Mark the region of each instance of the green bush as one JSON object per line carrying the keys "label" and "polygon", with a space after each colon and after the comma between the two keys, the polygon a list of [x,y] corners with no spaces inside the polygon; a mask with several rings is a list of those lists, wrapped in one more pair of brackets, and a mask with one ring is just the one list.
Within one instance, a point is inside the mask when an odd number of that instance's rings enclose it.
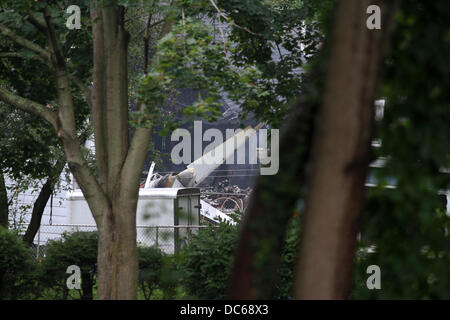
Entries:
{"label": "green bush", "polygon": [[299,240],[300,232],[300,217],[292,219],[287,229],[284,247],[283,248],[278,274],[279,274],[279,278],[276,285],[275,298],[280,299],[291,299],[292,295],[291,291],[293,282],[295,265],[297,254],[297,248]]}
{"label": "green bush", "polygon": [[237,227],[227,223],[221,222],[218,227],[210,227],[199,230],[198,234],[193,235],[191,239],[187,245],[183,247],[180,253],[182,258],[180,262],[180,266],[182,274],[182,282],[186,289],[188,294],[195,298],[206,299],[216,299],[224,297],[227,284],[230,274],[234,252],[237,240]]}
{"label": "green bush", "polygon": [[164,261],[165,256],[163,252],[158,248],[154,247],[138,247],[139,273],[139,287],[142,292],[145,299],[148,300],[152,297],[156,289],[163,289],[162,282],[162,269]]}
{"label": "green bush", "polygon": [[182,263],[183,259],[182,255],[178,254],[172,255],[166,255],[164,259],[161,276],[161,288],[163,292],[162,299],[182,299],[186,298],[186,292],[183,283],[183,276]]}
{"label": "green bush", "polygon": [[170,255],[166,254],[156,247],[138,247],[139,271],[139,290],[145,300],[154,299],[175,299],[184,298],[184,292],[181,283],[180,262],[180,255]]}
{"label": "green bush", "polygon": [[[42,262],[41,278],[41,285],[45,292],[45,297],[51,299],[68,299],[77,298],[77,296],[72,294],[67,288],[66,281],[69,276],[66,272],[68,266],[73,265],[79,266],[81,271],[81,290],[79,290],[79,298],[84,299],[93,299],[94,295],[94,288],[96,283],[98,232],[74,232],[72,233],[64,233],[61,239],[49,241],[45,249],[45,257]],[[152,299],[156,289],[162,291],[164,297],[171,297],[171,291],[175,286],[171,280],[173,278],[165,276],[171,271],[171,263],[166,263],[167,257],[160,249],[153,247],[138,247],[139,271],[139,288],[145,299]],[[163,266],[167,265],[167,270],[163,272]]]}
{"label": "green bush", "polygon": [[21,240],[16,233],[0,226],[0,299],[29,299],[35,296],[36,293],[37,275],[38,266],[33,256],[32,250],[25,245]]}
{"label": "green bush", "polygon": [[[450,261],[450,217],[438,209],[434,212],[417,210],[407,214],[399,203],[406,200],[402,196],[403,191],[398,189],[386,191],[374,189],[369,191],[368,211],[363,220],[362,227],[362,238],[360,242],[360,249],[355,262],[355,273],[351,298],[356,299],[450,299],[450,275],[448,268]],[[366,272],[369,265],[376,265],[380,267],[381,273],[381,290],[368,290],[366,282],[370,275]],[[409,202],[423,202],[424,197],[418,199],[410,198]],[[372,246],[373,252],[368,253],[362,249]]]}
{"label": "green bush", "polygon": [[66,273],[68,266],[73,265],[79,266],[81,271],[81,283],[80,298],[88,300],[93,298],[93,289],[95,281],[95,276],[97,264],[97,248],[98,236],[97,232],[74,232],[72,233],[64,233],[61,239],[49,241],[45,249],[45,256],[42,262],[42,270],[41,279],[43,288],[47,290],[47,294],[49,298],[66,299],[70,297],[66,282],[69,275]]}
{"label": "green bush", "polygon": [[[181,275],[181,280],[188,294],[192,298],[205,299],[220,299],[225,297],[228,284],[231,273],[235,250],[238,239],[239,224],[233,225],[222,221],[218,226],[201,229],[198,234],[193,236],[187,245],[181,249],[179,266]],[[275,290],[272,298],[281,299],[289,299],[292,285],[293,276],[300,226],[298,218],[292,220],[287,232],[285,243],[281,256],[280,266],[278,270],[279,276],[278,282],[274,284]]]}

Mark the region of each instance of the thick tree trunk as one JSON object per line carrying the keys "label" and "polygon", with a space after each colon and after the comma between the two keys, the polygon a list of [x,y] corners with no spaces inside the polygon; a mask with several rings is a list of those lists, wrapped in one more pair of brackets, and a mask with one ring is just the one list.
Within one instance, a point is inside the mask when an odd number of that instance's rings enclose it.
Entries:
{"label": "thick tree trunk", "polygon": [[[94,63],[94,81],[92,111],[100,185],[109,205],[103,203],[98,206],[92,203],[91,210],[95,216],[99,232],[98,269],[99,299],[137,299],[138,266],[136,240],[136,212],[138,197],[139,183],[146,156],[146,150],[151,137],[151,128],[140,127],[135,129],[131,143],[129,143],[128,118],[128,104],[127,49],[129,36],[124,27],[124,7],[108,8],[95,7],[98,1],[92,1],[91,16],[93,23]],[[166,34],[173,21],[166,20],[164,29]],[[140,104],[141,111],[146,106]]]}
{"label": "thick tree trunk", "polygon": [[299,198],[306,183],[306,164],[310,154],[310,148],[313,131],[313,120],[318,108],[318,102],[314,94],[319,89],[317,81],[322,78],[323,71],[319,70],[320,64],[316,64],[306,77],[301,96],[291,108],[286,125],[281,129],[280,146],[279,152],[280,156],[279,170],[277,174],[272,176],[260,176],[256,182],[241,228],[228,296],[231,299],[264,299],[273,298],[273,292],[278,275],[276,271],[280,261],[280,253],[282,249],[286,228],[289,220],[293,215],[296,203]]}
{"label": "thick tree trunk", "polygon": [[[46,6],[43,9],[44,24],[40,30],[46,33],[49,52],[3,27],[2,32],[20,45],[36,53],[49,64],[55,78],[57,94],[57,108],[51,109],[43,105],[15,95],[7,90],[0,88],[0,99],[18,108],[41,116],[54,127],[65,154],[68,165],[83,193],[99,230],[99,254],[98,258],[99,280],[99,298],[104,299],[136,299],[137,262],[136,245],[136,211],[139,183],[146,156],[147,147],[151,137],[151,128],[136,127],[131,143],[129,143],[127,54],[128,34],[125,29],[124,13],[125,8],[114,3],[105,6],[103,1],[91,0],[91,11],[94,53],[93,88],[88,89],[68,72],[67,61],[54,25],[50,8]],[[92,107],[92,120],[95,136],[96,156],[99,179],[90,169],[82,150],[75,120],[75,108],[72,93],[72,82],[83,88]],[[163,35],[173,22],[166,20]]]}
{"label": "thick tree trunk", "polygon": [[126,201],[120,198],[113,202],[113,210],[103,217],[102,222],[99,226],[98,261],[98,285],[99,299],[137,299],[138,264],[137,259],[136,232],[136,205],[137,201]]}
{"label": "thick tree trunk", "polygon": [[8,227],[8,216],[9,212],[8,207],[8,203],[7,192],[4,177],[3,172],[0,168],[0,226],[7,227]]}
{"label": "thick tree trunk", "polygon": [[[319,119],[313,149],[312,174],[306,202],[306,209],[294,290],[294,297],[298,299],[344,299],[348,297],[352,281],[352,270],[359,216],[364,206],[365,182],[370,157],[371,129],[374,113],[373,109],[376,83],[383,46],[390,27],[390,20],[383,17],[381,30],[369,30],[366,26],[366,9],[374,1],[362,0],[338,1],[332,37],[330,61],[325,89],[324,100]],[[394,12],[382,6],[382,12],[392,17]]]}
{"label": "thick tree trunk", "polygon": [[[91,211],[98,217],[96,220],[99,233],[98,256],[98,273],[99,299],[137,299],[137,276],[138,272],[136,238],[136,215],[138,180],[133,187],[135,191],[126,195],[122,179],[127,179],[132,183],[135,179],[133,175],[122,176],[129,148],[128,116],[127,67],[127,55],[128,35],[124,28],[124,13],[123,8],[97,8],[94,0],[91,10],[91,16],[93,21],[94,49],[94,62],[93,117],[97,163],[100,175],[99,179],[101,187],[109,203],[108,208],[103,205],[99,207],[91,206]],[[132,169],[140,172],[143,164],[143,160],[141,164]]]}

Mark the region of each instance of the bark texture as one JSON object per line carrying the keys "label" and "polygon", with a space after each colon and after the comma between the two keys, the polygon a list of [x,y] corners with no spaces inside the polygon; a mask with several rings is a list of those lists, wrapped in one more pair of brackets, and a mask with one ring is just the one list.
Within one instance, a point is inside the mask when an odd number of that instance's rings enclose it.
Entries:
{"label": "bark texture", "polygon": [[[50,68],[55,78],[57,97],[57,106],[52,108],[19,96],[4,88],[0,88],[0,99],[13,106],[40,116],[51,124],[55,130],[65,154],[68,166],[81,189],[97,225],[99,233],[98,274],[98,294],[100,299],[137,299],[137,276],[138,272],[136,240],[136,211],[140,178],[144,164],[151,135],[151,128],[136,128],[131,142],[129,142],[127,53],[129,36],[124,26],[124,7],[111,5],[103,6],[103,1],[91,0],[91,12],[94,54],[93,87],[89,88],[69,72],[71,66],[70,61],[65,56],[48,7],[42,9],[44,23],[32,23],[47,37],[47,48],[24,38],[7,27],[0,24],[0,34],[10,39],[20,46],[36,53],[40,61]],[[74,104],[72,93],[73,87],[78,87],[86,97],[87,102],[92,108],[92,122],[94,129],[96,158],[99,178],[90,170],[82,149],[82,141],[76,126]],[[51,193],[46,186],[35,210],[41,209],[45,199]],[[169,28],[163,28],[167,33],[172,22],[164,24]]]}
{"label": "bark texture", "polygon": [[[127,157],[132,155],[128,151],[128,118],[127,63],[128,35],[124,27],[124,8],[97,8],[93,5],[91,13],[93,22],[94,59],[94,78],[92,112],[100,187],[106,199],[106,203],[93,204],[90,211],[99,213],[96,220],[99,232],[98,255],[98,275],[99,299],[137,299],[137,275],[138,271],[136,241],[136,213],[138,182],[135,177],[125,177],[121,176]],[[145,158],[145,151],[144,155],[139,157],[140,163],[133,169],[141,172]],[[121,178],[130,179],[130,185],[121,182]],[[143,145],[149,141],[142,141]]]}
{"label": "bark texture", "polygon": [[278,275],[276,271],[280,261],[280,254],[283,244],[285,231],[289,220],[293,215],[296,203],[304,188],[306,177],[305,167],[309,156],[313,130],[313,120],[318,108],[318,102],[313,93],[317,85],[316,80],[321,72],[317,66],[307,76],[303,87],[304,93],[292,106],[286,125],[280,131],[280,160],[278,174],[271,176],[260,176],[256,182],[242,223],[228,295],[229,299],[264,299],[273,298],[274,285]]}
{"label": "bark texture", "polygon": [[306,201],[306,207],[301,244],[299,250],[296,280],[294,286],[294,299],[344,299],[348,297],[352,281],[352,270],[359,216],[364,207],[365,183],[370,157],[375,92],[382,54],[390,29],[393,13],[392,8],[382,6],[383,17],[381,30],[369,30],[366,26],[366,9],[373,1],[361,0],[337,1],[334,29],[331,36],[330,59],[322,107],[319,115],[313,150],[312,173]]}

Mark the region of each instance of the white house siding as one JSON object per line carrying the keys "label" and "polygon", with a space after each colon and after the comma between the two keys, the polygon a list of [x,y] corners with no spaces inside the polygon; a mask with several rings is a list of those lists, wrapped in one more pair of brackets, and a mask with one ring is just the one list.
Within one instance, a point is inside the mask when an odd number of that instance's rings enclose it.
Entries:
{"label": "white house siding", "polygon": [[[39,183],[39,188],[33,189],[29,189],[16,195],[9,209],[9,220],[11,226],[20,228],[24,232],[31,218],[32,208],[36,199],[38,196],[43,183]],[[57,190],[53,196],[53,201],[49,200],[43,214],[41,223],[46,225],[51,223],[54,225],[68,224],[67,196],[66,198],[67,191],[63,189],[64,190]],[[45,242],[49,239],[58,238],[64,230],[53,228],[54,230],[50,228],[43,228],[40,233],[40,241]],[[11,186],[15,183],[6,177],[5,181],[7,186]],[[24,215],[20,214],[24,211],[20,209],[23,206],[30,206],[30,208],[26,210]],[[8,199],[12,196],[12,192],[8,192]],[[36,235],[35,242],[38,240]],[[19,225],[20,221],[23,224]]]}

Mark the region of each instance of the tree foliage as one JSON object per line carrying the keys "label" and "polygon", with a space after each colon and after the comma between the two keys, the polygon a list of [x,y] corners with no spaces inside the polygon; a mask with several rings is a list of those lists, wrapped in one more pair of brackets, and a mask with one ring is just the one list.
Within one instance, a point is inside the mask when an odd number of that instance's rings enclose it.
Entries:
{"label": "tree foliage", "polygon": [[[226,222],[222,222],[217,226],[213,226],[199,230],[198,234],[193,236],[185,247],[182,248],[178,264],[181,275],[181,282],[187,292],[188,296],[197,299],[224,299],[228,289],[239,231],[239,222],[236,226]],[[278,299],[288,299],[292,298],[291,291],[294,272],[293,273],[300,230],[299,217],[291,220],[281,254],[282,258],[279,266],[277,270],[278,275],[275,289],[271,298]]]}
{"label": "tree foliage", "polygon": [[237,240],[237,228],[229,223],[221,222],[217,228],[215,227],[200,229],[197,235],[193,235],[188,245],[182,248],[182,253],[183,257],[181,261],[182,278],[183,284],[190,295],[196,298],[203,299],[219,299],[224,298],[226,288],[231,272],[231,266],[235,247]]}
{"label": "tree foliage", "polygon": [[[447,299],[450,282],[447,271],[448,265],[449,240],[448,236],[449,218],[446,214],[445,197],[441,192],[450,189],[450,176],[444,169],[450,167],[450,96],[448,91],[450,70],[447,60],[449,53],[449,33],[450,5],[445,1],[418,3],[402,1],[397,19],[397,29],[391,43],[391,52],[386,61],[386,72],[383,78],[381,96],[387,101],[382,121],[378,124],[377,137],[381,139],[381,147],[375,150],[376,156],[386,157],[386,164],[374,173],[379,186],[369,191],[369,200],[362,226],[361,248],[372,247],[374,253],[362,253],[357,260],[353,298],[406,299]],[[366,267],[372,264],[380,265],[382,290],[367,290],[365,283],[367,278]],[[395,184],[395,189],[385,189],[388,184]]]}
{"label": "tree foliage", "polygon": [[36,288],[38,276],[38,268],[32,250],[23,243],[15,232],[8,230],[4,227],[0,227],[0,299],[30,299],[35,297],[36,293]]}
{"label": "tree foliage", "polygon": [[42,288],[48,289],[49,294],[56,294],[53,298],[66,299],[69,293],[66,283],[67,277],[70,276],[66,273],[68,266],[75,265],[81,268],[81,280],[82,287],[80,291],[80,297],[83,299],[93,299],[93,293],[94,280],[97,270],[97,250],[98,236],[97,232],[73,232],[71,233],[64,233],[61,239],[54,240],[50,240],[45,248],[45,256],[42,262],[42,275],[41,282]]}
{"label": "tree foliage", "polygon": [[[0,12],[1,43],[0,48],[0,88],[3,100],[21,106],[21,111],[1,103],[0,108],[0,168],[19,180],[27,174],[40,179],[54,173],[55,159],[63,157],[59,144],[67,145],[65,152],[92,202],[100,207],[126,212],[118,204],[137,201],[136,191],[143,161],[134,154],[128,158],[128,149],[146,153],[150,134],[139,130],[167,124],[173,119],[169,106],[176,102],[177,91],[184,88],[196,89],[197,101],[182,108],[183,116],[199,116],[209,120],[217,116],[223,100],[230,99],[241,107],[242,117],[253,116],[277,128],[286,120],[290,103],[304,87],[305,71],[322,46],[325,30],[330,28],[332,1],[245,0],[241,1],[179,0],[169,7],[162,1],[98,1],[120,17],[114,27],[129,28],[132,36],[127,43],[132,63],[119,70],[123,76],[116,84],[129,88],[128,97],[132,103],[120,105],[125,115],[120,120],[126,127],[119,139],[110,139],[108,147],[116,157],[103,168],[120,167],[131,183],[117,194],[103,187],[101,165],[87,168],[86,156],[77,148],[87,115],[98,108],[89,109],[92,78],[94,24],[89,17],[89,1],[81,1],[83,30],[71,31],[65,27],[66,13],[53,2],[3,0]],[[361,248],[375,247],[374,254],[361,253],[356,262],[354,298],[438,298],[447,297],[448,279],[445,270],[448,258],[448,217],[444,215],[437,194],[449,188],[449,174],[442,171],[449,166],[449,67],[448,62],[450,7],[444,0],[424,3],[402,1],[390,54],[386,61],[380,96],[386,100],[385,114],[377,129],[377,136],[383,143],[374,156],[387,158],[386,165],[375,174],[381,185],[369,191],[369,200],[362,227]],[[185,284],[190,294],[196,297],[223,297],[237,235],[235,227],[222,225],[218,228],[203,230],[184,251]],[[53,283],[64,296],[65,263],[81,264],[92,276],[95,264],[94,238],[74,235],[50,244],[44,265],[48,283]],[[265,193],[279,197],[268,206],[278,213],[277,218],[269,217],[281,240],[295,199],[306,185],[280,184],[275,193],[272,179],[267,179],[261,185]],[[148,296],[162,278],[157,271],[162,262],[160,252],[152,249],[141,249],[143,273],[141,279]],[[281,282],[277,286],[279,298],[289,297],[296,231],[288,231],[280,269]],[[17,260],[4,260],[4,266],[17,264],[17,275],[24,269],[26,253],[10,236],[2,231],[6,257],[17,256]],[[369,292],[364,287],[365,266],[376,263],[382,268],[383,290]],[[70,95],[76,116],[67,132],[67,117],[56,114],[67,111],[68,102],[58,90],[63,72],[72,85],[63,92],[65,98]],[[303,161],[292,170],[306,182],[306,152],[290,149],[286,162]],[[291,141],[308,151],[311,126],[302,124],[299,135]],[[117,172],[103,174],[112,186],[122,186],[128,182]],[[308,94],[314,97],[305,113],[311,112],[321,100],[317,85]],[[140,139],[132,149],[126,142],[116,151],[114,143],[128,140],[133,130]],[[324,76],[327,65],[322,59],[319,72],[310,74],[319,82]],[[269,243],[260,241],[262,249],[256,263],[262,263]],[[55,39],[41,31],[50,25],[55,29]],[[396,188],[385,192],[385,183],[395,180]],[[64,61],[65,68],[55,71],[54,61]],[[90,244],[81,251],[75,247],[86,239]],[[8,286],[17,286],[15,278],[6,275]],[[109,123],[110,135],[122,129]],[[80,260],[66,256],[65,251],[74,253]],[[289,181],[290,171],[280,180]],[[130,217],[134,209],[125,208]],[[72,3],[61,0],[62,7]]]}
{"label": "tree foliage", "polygon": [[[20,221],[22,217],[30,213],[33,206],[33,217],[28,227],[26,241],[31,242],[39,226],[43,210],[53,190],[61,188],[60,177],[65,161],[65,157],[53,128],[39,116],[15,108],[2,101],[0,105],[0,169],[8,179],[9,198],[5,204],[8,208],[18,194],[27,190],[40,191],[39,201],[32,205],[13,207],[17,210],[7,212],[16,221]],[[0,46],[0,84],[3,88],[7,88],[22,97],[40,103],[50,109],[57,107],[57,95],[55,89],[55,78],[48,66],[48,61],[40,54],[30,49],[34,46],[45,46],[46,38],[42,30],[43,23],[34,12],[43,4],[36,4],[32,6],[28,3],[4,1],[0,10],[0,20],[3,36]],[[84,80],[91,75],[88,66],[90,58],[82,55],[87,53],[90,47],[86,42],[86,32],[71,33],[66,29],[61,28],[65,39],[63,49],[74,59],[71,63],[77,68],[72,73]],[[77,89],[73,91],[77,108],[76,123],[85,136],[89,135],[89,127],[85,122],[89,109],[81,92]],[[4,36],[4,32],[13,32],[17,37],[30,38],[33,44],[29,43],[30,47],[23,47],[9,38]],[[64,21],[64,16],[53,10],[53,17],[59,21]]]}
{"label": "tree foliage", "polygon": [[260,71],[259,83],[267,93],[259,97],[257,104],[242,105],[242,117],[252,116],[268,123],[274,127],[279,128],[283,122],[289,108],[290,102],[296,98],[300,90],[300,85],[303,80],[303,71],[307,62],[317,54],[324,38],[325,18],[332,5],[333,1],[282,1],[278,0],[264,1],[253,0],[237,1],[216,1],[216,9],[209,0],[196,1],[186,0],[181,2],[187,13],[196,14],[210,18],[215,30],[215,38],[220,42],[222,38],[231,43],[233,48],[227,56],[232,61],[233,65],[240,67],[253,65]]}
{"label": "tree foliage", "polygon": [[145,299],[147,300],[151,298],[156,289],[161,289],[162,268],[164,261],[164,254],[159,248],[153,247],[138,247],[139,273],[139,285]]}

